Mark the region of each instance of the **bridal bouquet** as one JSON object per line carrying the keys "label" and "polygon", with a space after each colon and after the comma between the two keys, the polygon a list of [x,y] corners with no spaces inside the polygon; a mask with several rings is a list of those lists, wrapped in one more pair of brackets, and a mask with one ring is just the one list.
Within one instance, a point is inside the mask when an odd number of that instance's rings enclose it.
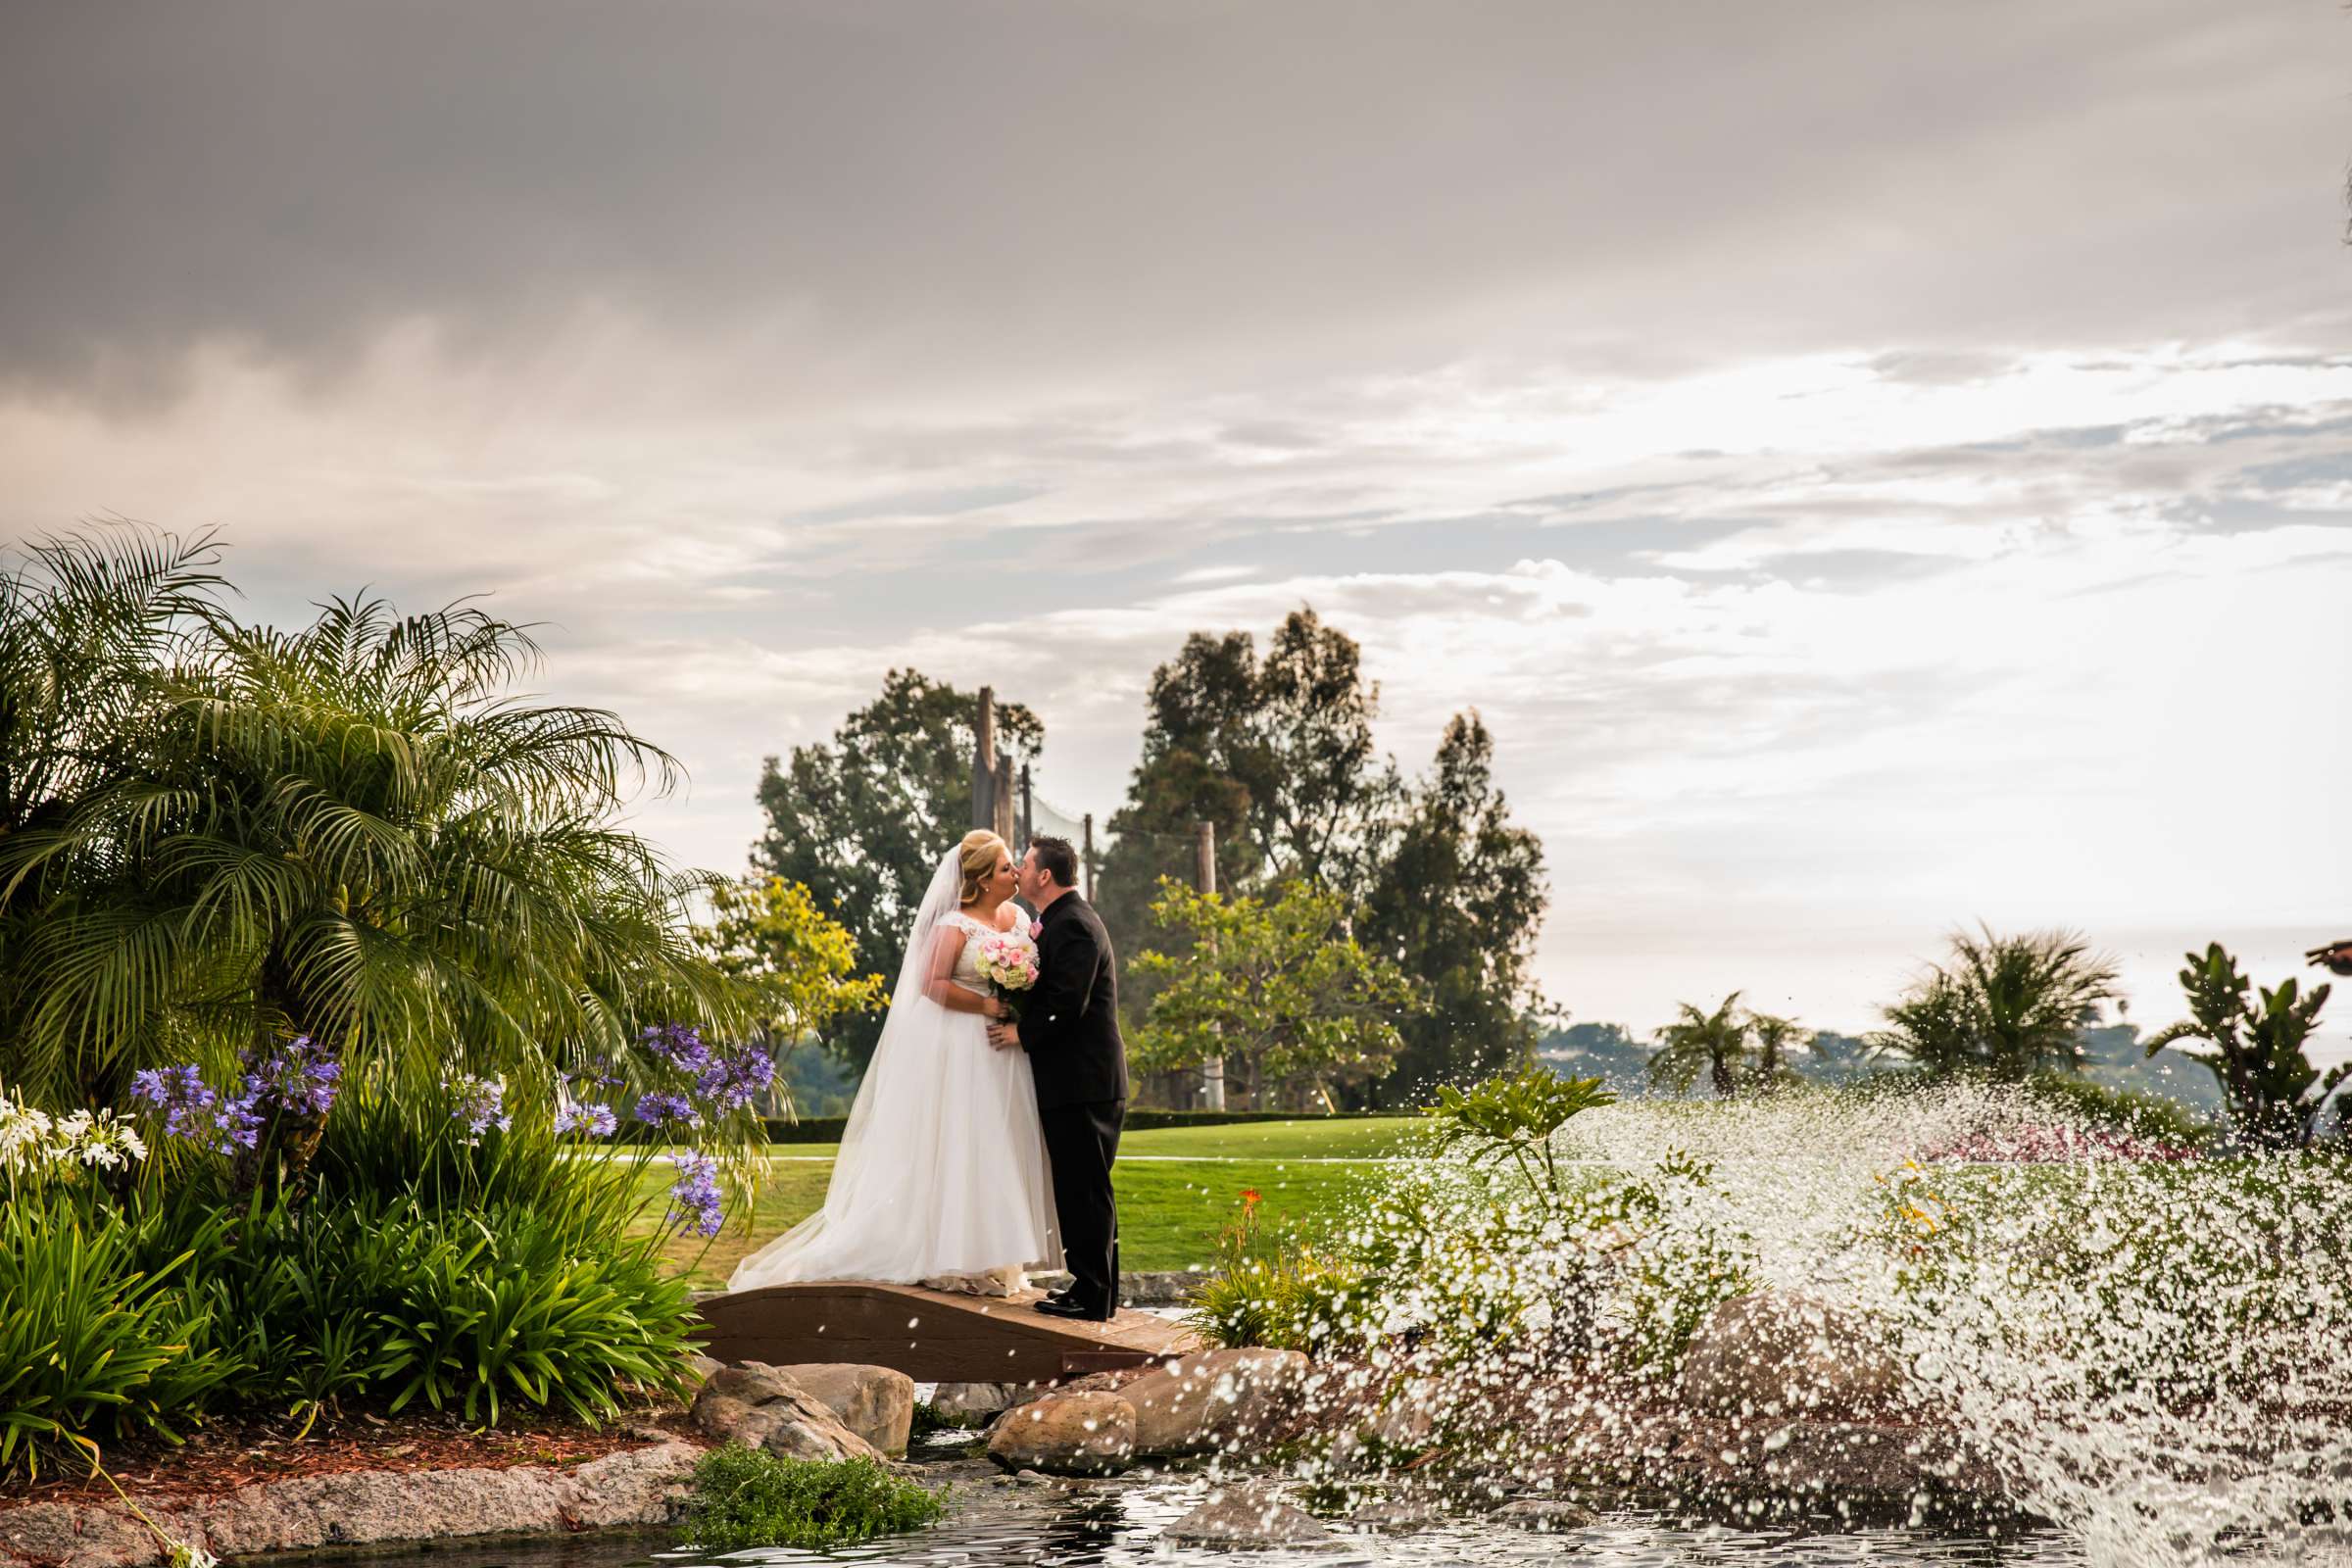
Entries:
{"label": "bridal bouquet", "polygon": [[1020,995],[1035,986],[1038,976],[1038,954],[1035,945],[1018,931],[995,934],[983,940],[975,964],[978,972],[1004,1004],[1007,1017],[1017,1020],[1020,1015]]}

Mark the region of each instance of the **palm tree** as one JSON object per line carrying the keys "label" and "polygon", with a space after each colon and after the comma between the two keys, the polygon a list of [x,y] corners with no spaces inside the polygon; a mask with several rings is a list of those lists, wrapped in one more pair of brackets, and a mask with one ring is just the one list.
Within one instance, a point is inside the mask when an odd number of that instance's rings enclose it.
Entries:
{"label": "palm tree", "polygon": [[2082,1030],[2097,1019],[2100,1004],[2115,998],[2116,967],[2113,958],[2092,952],[2080,934],[2051,929],[2001,937],[1982,925],[1979,935],[1953,934],[1949,966],[1936,966],[1883,1013],[1891,1027],[1877,1038],[1882,1049],[1907,1057],[1934,1074],[1978,1070],[1999,1081],[2019,1082],[2039,1069],[2081,1070]]}
{"label": "palm tree", "polygon": [[1740,993],[1733,992],[1711,1012],[1703,1012],[1690,1003],[1679,1004],[1679,1020],[1654,1032],[1661,1048],[1649,1059],[1646,1071],[1653,1082],[1673,1088],[1678,1094],[1688,1094],[1702,1067],[1708,1072],[1712,1090],[1718,1099],[1731,1099],[1738,1091],[1737,1069],[1742,1065],[1747,1051],[1748,1019],[1737,1008]]}
{"label": "palm tree", "polygon": [[177,607],[197,622],[136,676],[142,734],[113,738],[114,765],[56,795],[45,816],[0,838],[0,910],[26,939],[6,956],[15,1030],[0,1047],[0,1071],[57,1099],[118,1097],[131,1069],[163,1059],[221,1059],[268,1039],[304,1034],[337,1052],[347,1072],[408,1083],[442,1077],[455,1057],[485,1073],[580,1054],[617,1060],[641,1022],[670,1017],[722,1028],[736,1021],[737,992],[692,946],[686,904],[708,878],[671,874],[649,845],[612,824],[616,808],[638,786],[671,787],[676,763],[602,710],[522,703],[505,692],[539,657],[525,629],[463,605],[401,618],[381,600],[331,601],[312,624],[293,633],[240,626],[204,604]]}
{"label": "palm tree", "polygon": [[1794,1050],[1810,1038],[1796,1019],[1750,1011],[1747,1024],[1754,1040],[1755,1080],[1759,1088],[1767,1092],[1801,1082],[1802,1076],[1788,1059]]}

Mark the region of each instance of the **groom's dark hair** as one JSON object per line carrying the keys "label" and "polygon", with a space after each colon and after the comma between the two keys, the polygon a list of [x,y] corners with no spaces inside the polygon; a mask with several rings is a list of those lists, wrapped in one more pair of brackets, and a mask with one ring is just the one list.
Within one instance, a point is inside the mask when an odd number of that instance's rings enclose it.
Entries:
{"label": "groom's dark hair", "polygon": [[1058,886],[1075,889],[1077,883],[1077,856],[1071,844],[1063,838],[1041,836],[1031,839],[1028,848],[1035,856],[1039,868],[1051,875]]}

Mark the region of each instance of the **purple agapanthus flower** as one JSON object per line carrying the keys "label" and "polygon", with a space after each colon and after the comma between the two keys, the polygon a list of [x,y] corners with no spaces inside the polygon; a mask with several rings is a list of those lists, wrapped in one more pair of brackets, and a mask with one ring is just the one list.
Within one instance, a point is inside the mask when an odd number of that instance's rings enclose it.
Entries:
{"label": "purple agapanthus flower", "polygon": [[257,1109],[304,1119],[321,1119],[331,1108],[339,1092],[340,1065],[325,1049],[316,1046],[307,1034],[278,1046],[249,1067],[246,1094]]}
{"label": "purple agapanthus flower", "polygon": [[448,1081],[453,1104],[451,1119],[466,1124],[468,1146],[477,1144],[484,1133],[493,1128],[504,1132],[511,1127],[512,1118],[503,1108],[503,1081],[464,1073]]}
{"label": "purple agapanthus flower", "polygon": [[633,1114],[639,1121],[654,1125],[676,1124],[690,1126],[699,1124],[700,1116],[694,1102],[684,1095],[655,1091],[642,1094],[637,1101]]}
{"label": "purple agapanthus flower", "polygon": [[143,1070],[134,1075],[132,1095],[161,1113],[165,1135],[186,1140],[219,1154],[255,1147],[266,1118],[256,1107],[256,1095],[250,1090],[224,1100],[190,1063],[172,1067]]}
{"label": "purple agapanthus flower", "polygon": [[685,1152],[669,1157],[680,1173],[671,1191],[672,1204],[667,1218],[681,1230],[689,1230],[706,1237],[716,1236],[724,1224],[724,1201],[716,1183],[717,1162],[713,1156]]}
{"label": "purple agapanthus flower", "polygon": [[748,1045],[713,1062],[697,1079],[697,1096],[721,1114],[750,1107],[758,1095],[774,1080],[773,1056],[761,1048]]}
{"label": "purple agapanthus flower", "polygon": [[647,1027],[641,1034],[641,1042],[652,1055],[688,1074],[699,1074],[710,1067],[712,1059],[710,1048],[693,1026],[678,1023]]}
{"label": "purple agapanthus flower", "polygon": [[598,1103],[567,1102],[557,1109],[554,1128],[559,1135],[578,1131],[601,1137],[612,1135],[616,1130],[617,1118],[610,1105]]}

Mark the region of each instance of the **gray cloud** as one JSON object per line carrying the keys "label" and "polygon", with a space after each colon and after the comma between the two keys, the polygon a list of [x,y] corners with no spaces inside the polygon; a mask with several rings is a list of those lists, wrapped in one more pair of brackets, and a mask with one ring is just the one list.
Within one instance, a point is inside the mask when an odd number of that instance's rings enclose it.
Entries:
{"label": "gray cloud", "polygon": [[393,322],[428,320],[461,360],[529,353],[599,309],[713,352],[734,392],[783,411],[847,398],[1211,382],[1309,366],[1317,376],[1486,356],[1665,373],[1726,353],[1906,337],[1896,374],[1953,376],[1986,341],[2100,341],[2344,321],[2332,197],[2340,170],[2340,22],[2321,9],[2132,0],[1978,13],[1852,0],[1695,11],[1644,4],[969,4],[415,0],[399,6],[127,2],[9,8],[0,41],[0,206],[11,240],[0,368],[22,385],[149,400],[172,387],[180,351],[218,337],[314,378],[335,376]]}

